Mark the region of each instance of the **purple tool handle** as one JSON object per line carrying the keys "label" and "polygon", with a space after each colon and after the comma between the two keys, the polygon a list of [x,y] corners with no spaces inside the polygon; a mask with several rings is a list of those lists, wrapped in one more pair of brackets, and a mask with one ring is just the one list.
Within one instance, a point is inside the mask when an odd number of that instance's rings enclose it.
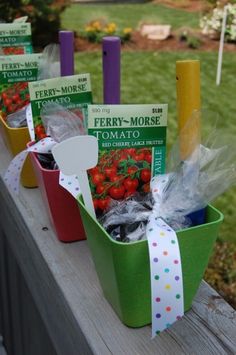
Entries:
{"label": "purple tool handle", "polygon": [[120,52],[121,42],[119,37],[114,37],[111,36],[103,38],[102,46],[103,54],[103,98],[104,104],[120,104]]}
{"label": "purple tool handle", "polygon": [[74,33],[71,31],[60,31],[59,33],[60,53],[60,58],[61,76],[65,76],[74,75]]}

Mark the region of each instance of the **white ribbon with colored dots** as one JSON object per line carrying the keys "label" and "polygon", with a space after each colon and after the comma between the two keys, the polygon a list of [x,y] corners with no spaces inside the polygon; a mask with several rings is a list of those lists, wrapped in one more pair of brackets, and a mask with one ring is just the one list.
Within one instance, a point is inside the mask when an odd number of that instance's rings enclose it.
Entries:
{"label": "white ribbon with colored dots", "polygon": [[154,337],[162,331],[168,328],[176,321],[182,318],[184,314],[184,303],[183,282],[181,258],[177,236],[175,232],[170,226],[157,216],[158,205],[160,204],[162,194],[168,183],[168,177],[166,174],[165,177],[156,177],[152,180],[151,185],[153,196],[155,202],[153,210],[147,224],[146,233],[148,242],[150,263],[150,268],[152,307],[152,337]]}
{"label": "white ribbon with colored dots", "polygon": [[69,176],[64,174],[60,171],[59,181],[59,185],[63,187],[65,189],[76,199],[80,193],[80,189],[79,185],[78,178],[75,174],[73,175],[69,175]]}
{"label": "white ribbon with colored dots", "polygon": [[31,141],[35,141],[35,133],[33,119],[31,104],[29,104],[26,109],[26,117],[28,129],[30,135]]}
{"label": "white ribbon with colored dots", "polygon": [[[19,194],[20,178],[21,172],[25,161],[29,152],[39,153],[44,154],[51,154],[52,147],[57,144],[52,138],[47,137],[30,146],[26,149],[15,156],[8,167],[4,177],[5,184],[7,185],[8,189],[15,193]],[[59,184],[69,192],[75,199],[79,195],[80,191],[78,180],[75,175],[67,176],[60,172],[59,177]]]}

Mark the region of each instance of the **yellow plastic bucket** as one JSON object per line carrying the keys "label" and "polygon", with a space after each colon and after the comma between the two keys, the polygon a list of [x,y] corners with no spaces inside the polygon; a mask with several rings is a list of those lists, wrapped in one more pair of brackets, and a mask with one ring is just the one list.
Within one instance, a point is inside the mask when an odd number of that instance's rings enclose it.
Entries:
{"label": "yellow plastic bucket", "polygon": [[[0,127],[3,138],[6,145],[10,152],[15,156],[19,153],[25,149],[27,144],[30,140],[29,132],[27,127],[19,128],[12,128],[8,126],[0,114]],[[29,155],[24,164],[21,175],[21,182],[24,187],[32,188],[37,186],[37,181],[35,176],[33,170],[32,164]]]}

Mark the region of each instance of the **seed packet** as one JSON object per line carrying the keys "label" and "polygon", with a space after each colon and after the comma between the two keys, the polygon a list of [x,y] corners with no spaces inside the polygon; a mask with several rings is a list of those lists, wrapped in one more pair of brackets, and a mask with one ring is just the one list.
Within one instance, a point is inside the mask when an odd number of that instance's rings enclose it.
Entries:
{"label": "seed packet", "polygon": [[63,106],[71,111],[79,117],[83,119],[84,124],[87,129],[87,105],[92,103],[92,98],[90,78],[89,74],[68,76],[37,81],[33,83],[29,83],[29,88],[32,111],[36,140],[44,138],[46,134],[41,118],[41,110],[47,103],[54,102]]}
{"label": "seed packet", "polygon": [[0,55],[29,54],[33,52],[32,46],[31,31],[31,23],[14,22],[12,23],[0,23]]}
{"label": "seed packet", "polygon": [[29,103],[28,82],[37,80],[39,66],[42,55],[40,54],[28,54],[24,55],[0,56],[0,108],[2,117],[6,119],[7,115],[16,112]]}
{"label": "seed packet", "polygon": [[99,156],[98,165],[89,171],[89,179],[95,208],[98,213],[107,209],[112,200],[121,200],[131,196],[137,193],[144,196],[150,191],[150,180],[152,176],[164,173],[165,169],[167,111],[167,104],[158,104],[154,105],[88,105],[88,133],[97,137],[99,146]]}

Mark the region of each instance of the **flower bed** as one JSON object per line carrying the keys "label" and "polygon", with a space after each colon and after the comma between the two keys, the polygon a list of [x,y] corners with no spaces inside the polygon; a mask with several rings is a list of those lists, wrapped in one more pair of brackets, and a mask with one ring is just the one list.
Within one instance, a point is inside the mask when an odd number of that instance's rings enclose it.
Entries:
{"label": "flower bed", "polygon": [[99,43],[101,42],[103,37],[106,36],[118,36],[120,37],[122,42],[126,42],[130,40],[132,32],[132,28],[128,27],[121,29],[119,29],[115,23],[111,22],[107,23],[106,21],[102,20],[95,20],[88,23],[80,34],[81,37],[86,39],[90,42],[95,43]]}
{"label": "flower bed", "polygon": [[[202,17],[200,21],[200,25],[203,34],[207,35],[212,38],[219,39],[221,31],[222,25],[223,15],[224,11],[224,7],[217,6],[208,14]],[[236,4],[230,4],[230,3],[226,5],[227,7],[227,19],[225,37],[226,41],[231,42],[236,42]]]}

